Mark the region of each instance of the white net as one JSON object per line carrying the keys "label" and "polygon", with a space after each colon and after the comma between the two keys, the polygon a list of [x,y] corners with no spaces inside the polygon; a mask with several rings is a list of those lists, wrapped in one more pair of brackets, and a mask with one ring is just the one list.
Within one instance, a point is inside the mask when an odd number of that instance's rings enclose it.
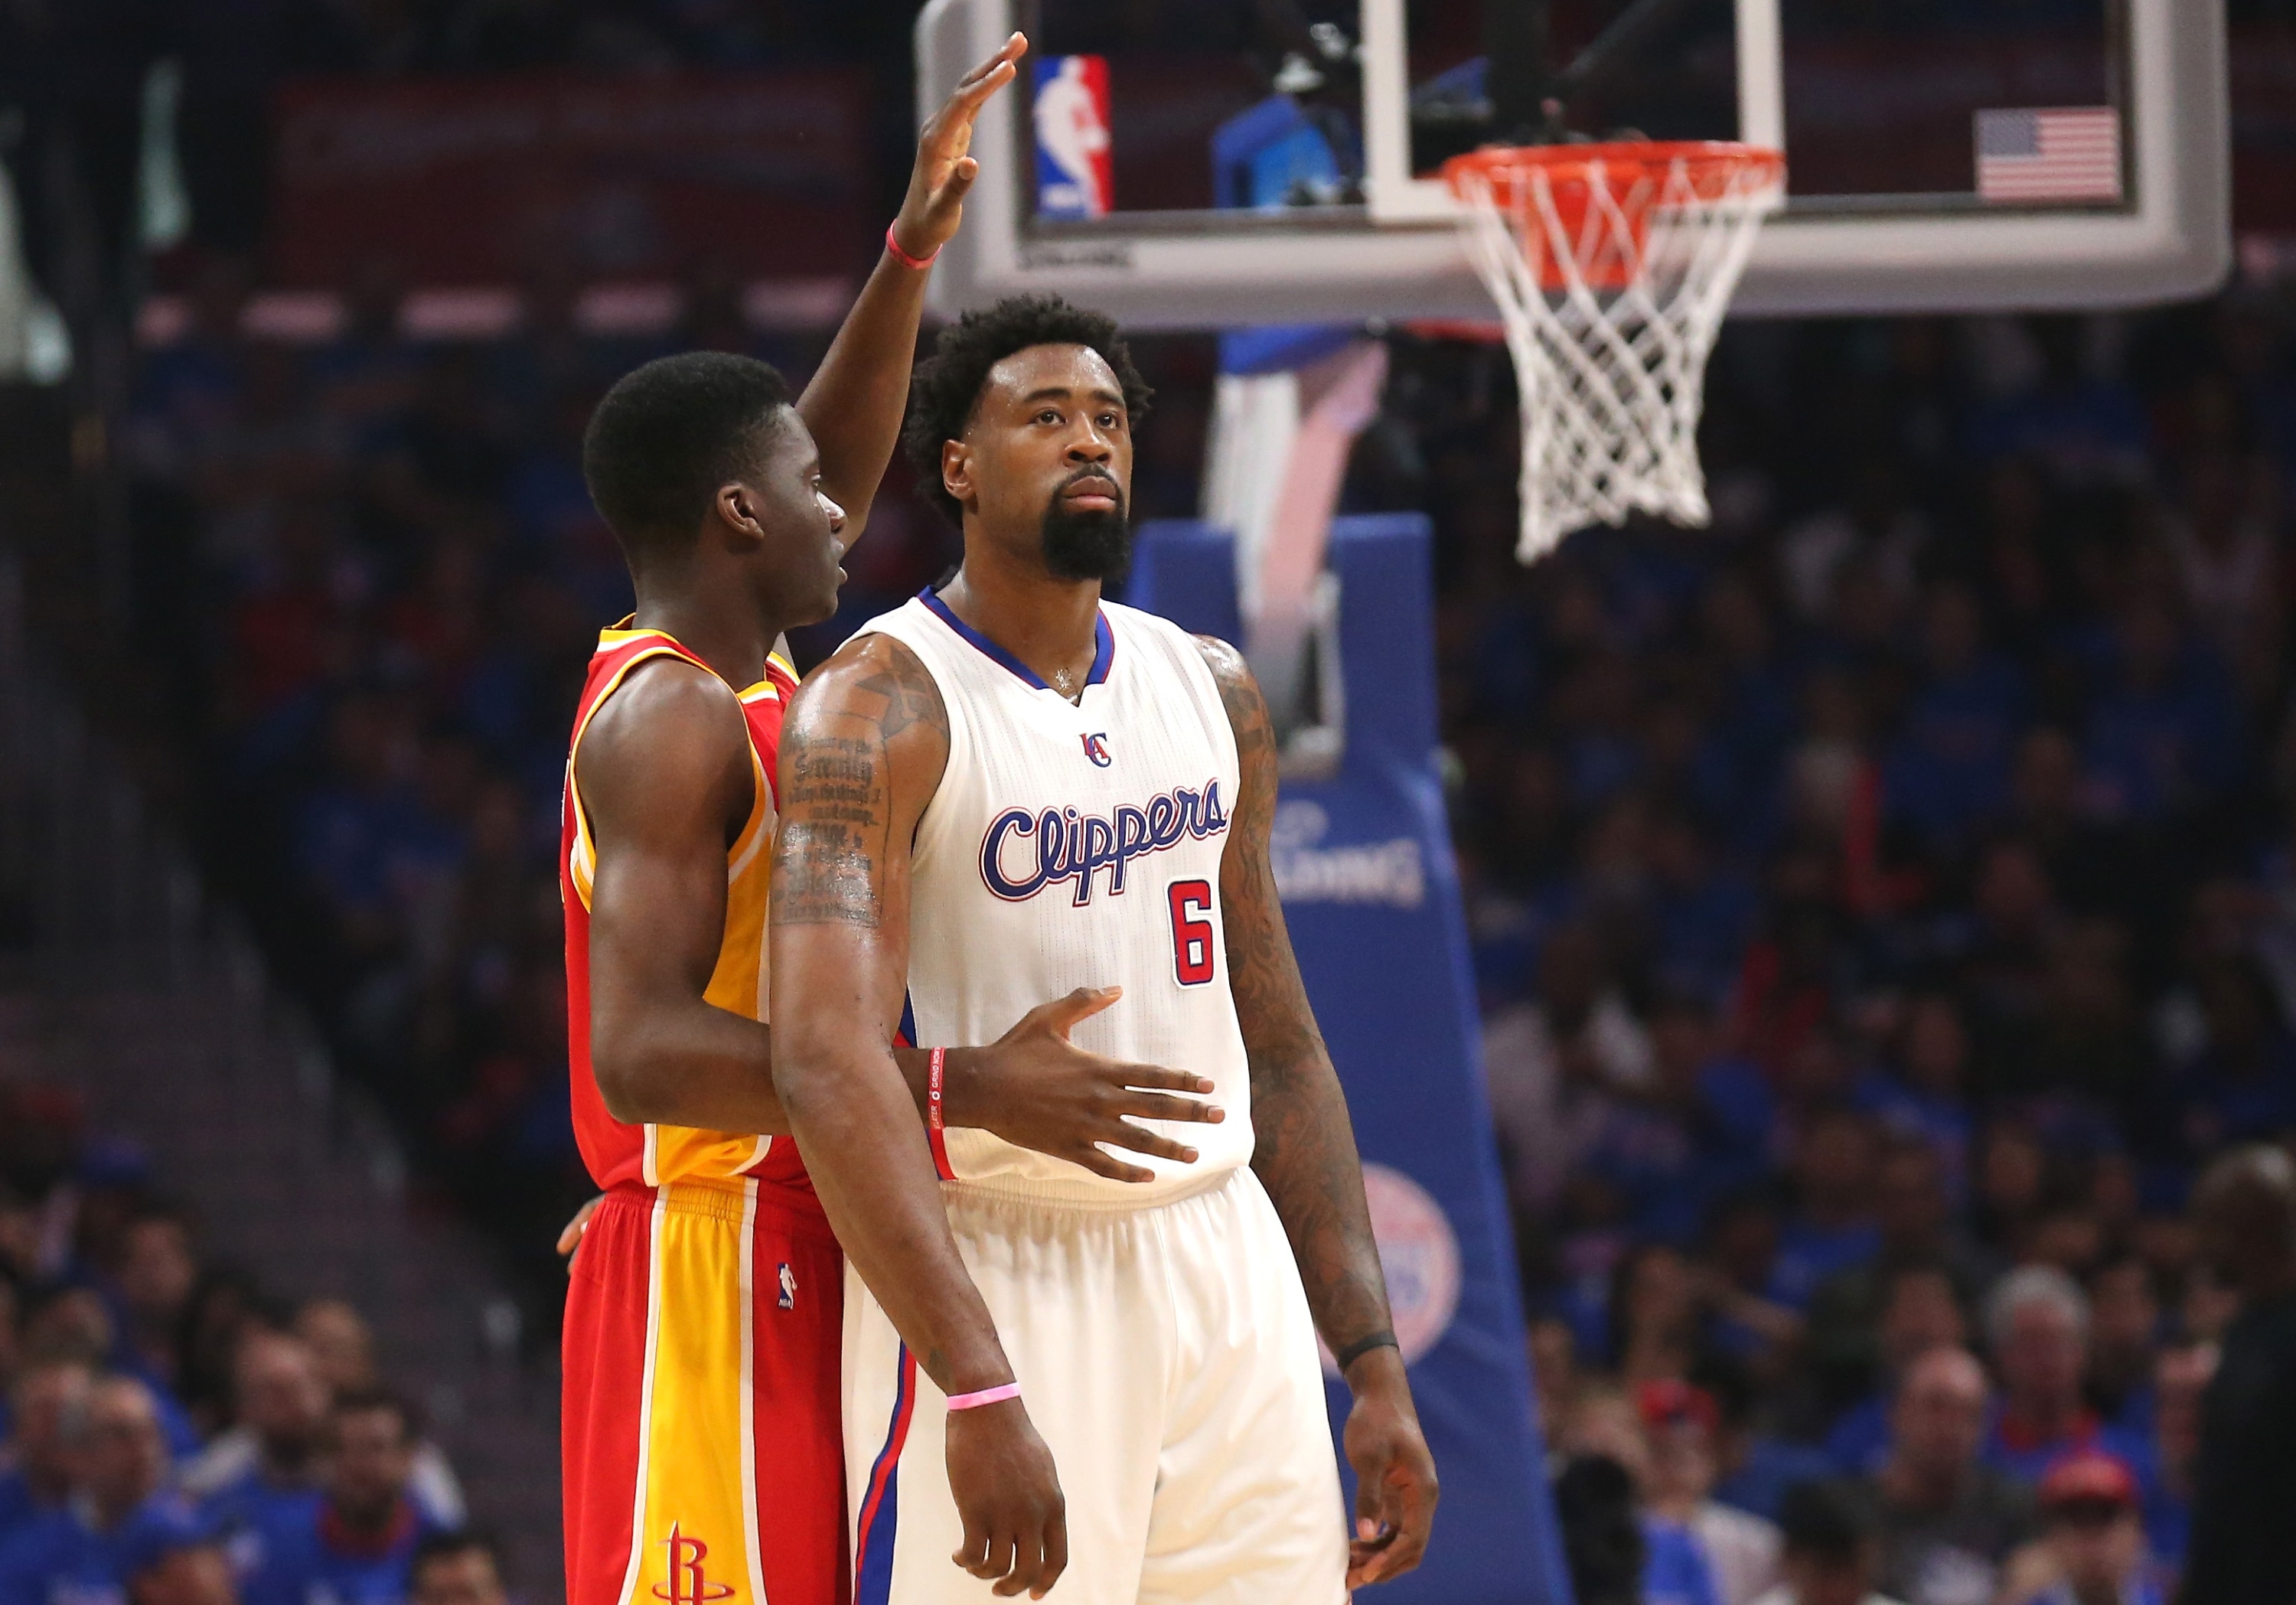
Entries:
{"label": "white net", "polygon": [[1522,432],[1521,559],[1528,563],[1591,523],[1617,524],[1636,511],[1699,526],[1710,520],[1696,442],[1706,362],[1763,217],[1781,202],[1784,165],[1775,154],[1741,146],[1678,147],[1570,147],[1481,152],[1454,164],[1452,184],[1464,204],[1464,231],[1472,258],[1497,305],[1517,374]]}

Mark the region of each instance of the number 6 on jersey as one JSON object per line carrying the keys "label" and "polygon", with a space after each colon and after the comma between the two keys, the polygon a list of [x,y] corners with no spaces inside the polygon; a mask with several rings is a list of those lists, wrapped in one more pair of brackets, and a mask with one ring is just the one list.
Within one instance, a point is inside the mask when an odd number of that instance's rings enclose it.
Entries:
{"label": "number 6 on jersey", "polygon": [[1212,906],[1212,890],[1209,882],[1200,878],[1172,882],[1168,894],[1173,930],[1176,977],[1182,986],[1201,986],[1212,980],[1215,971],[1215,938],[1210,917]]}

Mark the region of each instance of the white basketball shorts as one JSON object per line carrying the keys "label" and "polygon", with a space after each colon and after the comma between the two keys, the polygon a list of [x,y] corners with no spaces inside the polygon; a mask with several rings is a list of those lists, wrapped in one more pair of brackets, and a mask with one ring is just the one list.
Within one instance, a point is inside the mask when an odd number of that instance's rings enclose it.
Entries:
{"label": "white basketball shorts", "polygon": [[[1032,1420],[1052,1451],[1066,1501],[1070,1562],[1051,1599],[1077,1605],[1343,1605],[1347,1533],[1316,1339],[1295,1261],[1272,1203],[1248,1167],[1188,1197],[1146,1208],[1045,1203],[965,1189],[947,1194],[956,1244],[995,1320]],[[996,1596],[951,1560],[963,1538],[945,1463],[945,1395],[914,1364],[884,1313],[849,1266],[843,1359],[846,1453],[858,1605],[982,1605]]]}

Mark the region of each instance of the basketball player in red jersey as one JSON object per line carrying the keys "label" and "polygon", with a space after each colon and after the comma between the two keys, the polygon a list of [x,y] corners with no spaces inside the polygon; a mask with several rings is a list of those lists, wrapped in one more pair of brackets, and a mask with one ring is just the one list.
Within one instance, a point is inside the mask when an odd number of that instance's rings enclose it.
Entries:
{"label": "basketball player in red jersey", "polygon": [[[600,404],[585,441],[585,477],[629,561],[638,604],[632,620],[603,634],[578,709],[568,767],[562,853],[575,1126],[586,1162],[605,1193],[575,1259],[564,1326],[564,1502],[570,1605],[840,1605],[850,1594],[839,1416],[842,1260],[794,1145],[771,1078],[765,940],[776,746],[794,672],[769,650],[782,632],[834,611],[843,548],[861,526],[898,431],[930,258],[953,233],[975,167],[965,152],[978,108],[1013,77],[1019,36],[968,78],[924,130],[910,188],[880,261],[811,384],[793,404],[771,367],[710,352],[666,358],[625,377]],[[921,1107],[1119,1177],[1148,1175],[1099,1145],[1173,1159],[1193,1151],[1125,1117],[1218,1120],[1200,1077],[1084,1054],[1067,1042],[1067,1028],[1115,998],[1082,990],[1035,1011],[989,1048],[948,1052],[941,1086],[925,1053],[903,1054]]]}

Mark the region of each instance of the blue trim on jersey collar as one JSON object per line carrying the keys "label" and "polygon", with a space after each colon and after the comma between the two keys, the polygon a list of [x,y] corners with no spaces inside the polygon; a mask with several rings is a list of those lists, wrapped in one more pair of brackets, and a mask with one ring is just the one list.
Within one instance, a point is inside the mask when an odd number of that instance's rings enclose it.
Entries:
{"label": "blue trim on jersey collar", "polygon": [[[964,640],[1036,690],[1054,689],[1015,657],[960,619],[935,592],[929,588],[920,593],[918,599]],[[1087,685],[1104,684],[1111,671],[1115,647],[1112,628],[1103,610],[1096,611],[1095,659],[1086,682]]]}

